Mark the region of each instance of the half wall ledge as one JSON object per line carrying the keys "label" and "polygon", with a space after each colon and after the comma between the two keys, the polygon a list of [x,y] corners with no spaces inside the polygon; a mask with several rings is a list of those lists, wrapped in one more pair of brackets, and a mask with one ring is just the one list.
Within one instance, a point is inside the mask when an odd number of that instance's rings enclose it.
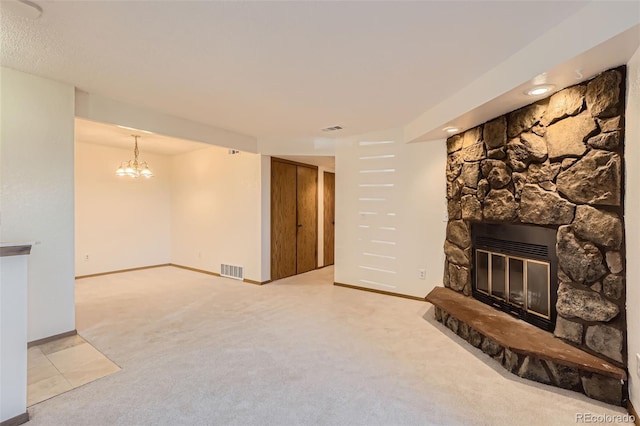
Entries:
{"label": "half wall ledge", "polygon": [[591,398],[624,407],[627,397],[627,374],[624,370],[606,361],[572,346],[536,327],[494,309],[474,299],[470,298],[444,287],[436,287],[427,295],[426,300],[434,305],[436,319],[469,343],[491,356],[510,372],[524,378],[550,385],[583,393]]}

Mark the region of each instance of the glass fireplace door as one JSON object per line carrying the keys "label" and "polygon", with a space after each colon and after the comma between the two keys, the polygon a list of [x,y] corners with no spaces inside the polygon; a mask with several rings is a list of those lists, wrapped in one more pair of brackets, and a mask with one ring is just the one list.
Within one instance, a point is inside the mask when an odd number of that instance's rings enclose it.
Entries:
{"label": "glass fireplace door", "polygon": [[530,313],[549,319],[550,315],[550,264],[546,262],[506,255],[478,249],[476,253],[476,274],[475,278],[476,290]]}
{"label": "glass fireplace door", "polygon": [[509,282],[509,302],[519,307],[523,307],[525,303],[524,293],[525,283],[525,278],[524,274],[525,266],[525,260],[509,257],[509,264],[508,272]]}

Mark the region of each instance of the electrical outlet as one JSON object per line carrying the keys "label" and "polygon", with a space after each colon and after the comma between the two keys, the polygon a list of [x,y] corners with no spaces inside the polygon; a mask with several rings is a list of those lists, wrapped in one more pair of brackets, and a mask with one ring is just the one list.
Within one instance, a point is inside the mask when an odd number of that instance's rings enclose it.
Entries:
{"label": "electrical outlet", "polygon": [[89,260],[89,254],[85,254],[84,259],[85,262],[88,262]]}
{"label": "electrical outlet", "polygon": [[424,269],[419,269],[418,272],[419,279],[423,279],[422,280],[426,279],[426,270]]}
{"label": "electrical outlet", "polygon": [[639,378],[640,376],[640,353],[637,353],[636,356],[636,365],[637,369],[636,373]]}

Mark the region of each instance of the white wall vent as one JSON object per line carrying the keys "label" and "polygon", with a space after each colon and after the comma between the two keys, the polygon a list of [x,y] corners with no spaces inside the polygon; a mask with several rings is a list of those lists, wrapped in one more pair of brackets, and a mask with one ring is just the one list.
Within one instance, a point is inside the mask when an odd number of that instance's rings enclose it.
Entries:
{"label": "white wall vent", "polygon": [[240,280],[244,280],[244,269],[242,266],[238,266],[226,264],[221,264],[220,274],[222,277],[226,277]]}

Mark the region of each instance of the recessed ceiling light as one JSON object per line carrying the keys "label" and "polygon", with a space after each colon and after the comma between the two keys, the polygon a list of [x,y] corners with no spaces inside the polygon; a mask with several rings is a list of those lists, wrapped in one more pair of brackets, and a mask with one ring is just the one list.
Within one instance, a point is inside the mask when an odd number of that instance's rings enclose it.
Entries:
{"label": "recessed ceiling light", "polygon": [[539,96],[547,93],[552,90],[555,86],[550,84],[546,84],[544,85],[538,85],[531,88],[525,91],[525,94],[529,96]]}
{"label": "recessed ceiling light", "polygon": [[459,131],[460,129],[456,127],[450,126],[449,127],[445,127],[443,130],[450,134],[453,134]]}

